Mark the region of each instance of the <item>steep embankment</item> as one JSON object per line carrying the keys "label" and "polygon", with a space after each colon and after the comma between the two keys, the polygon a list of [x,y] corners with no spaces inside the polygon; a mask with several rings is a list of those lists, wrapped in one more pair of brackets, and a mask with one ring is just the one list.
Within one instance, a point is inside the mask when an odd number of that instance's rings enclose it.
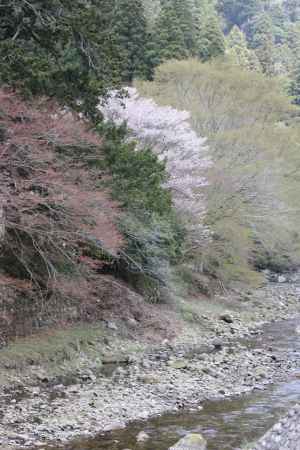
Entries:
{"label": "steep embankment", "polygon": [[5,234],[1,244],[0,267],[0,341],[2,345],[13,339],[26,336],[40,330],[94,322],[98,320],[109,320],[116,316],[122,316],[123,320],[136,320],[142,330],[150,324],[158,324],[158,329],[163,330],[160,320],[135,292],[131,291],[125,283],[114,278],[113,269],[124,242],[117,225],[123,212],[116,202],[112,201],[110,193],[105,186],[109,177],[103,161],[103,138],[90,130],[85,122],[48,99],[40,99],[31,104],[22,100],[11,91],[0,90],[1,111],[0,120],[1,139],[0,144],[0,197],[3,204],[5,220]]}

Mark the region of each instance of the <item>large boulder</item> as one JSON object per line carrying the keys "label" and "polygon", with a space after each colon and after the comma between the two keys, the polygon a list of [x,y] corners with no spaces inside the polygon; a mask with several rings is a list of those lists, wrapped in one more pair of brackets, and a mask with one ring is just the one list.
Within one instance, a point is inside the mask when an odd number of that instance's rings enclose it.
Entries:
{"label": "large boulder", "polygon": [[169,450],[206,450],[207,446],[207,442],[201,434],[189,434],[178,442],[176,445],[172,446]]}

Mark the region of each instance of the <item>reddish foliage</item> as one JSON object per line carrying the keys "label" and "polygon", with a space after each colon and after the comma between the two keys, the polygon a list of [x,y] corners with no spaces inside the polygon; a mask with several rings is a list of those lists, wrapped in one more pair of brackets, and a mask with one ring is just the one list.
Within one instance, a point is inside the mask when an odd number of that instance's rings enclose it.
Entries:
{"label": "reddish foliage", "polygon": [[[98,146],[100,159],[102,140],[98,135],[89,130],[85,122],[69,112],[61,111],[56,104],[43,99],[30,106],[12,92],[0,90],[0,96],[1,114],[3,118],[1,122],[7,130],[8,138],[4,143],[0,144],[0,164],[1,168],[0,181],[0,192],[6,201],[23,214],[43,202],[46,195],[48,203],[61,203],[69,213],[72,223],[79,229],[102,241],[103,245],[112,252],[116,252],[122,244],[122,239],[115,225],[115,221],[119,214],[117,204],[110,199],[109,191],[96,189],[96,182],[106,175],[99,173],[95,174],[87,168],[58,158],[54,148],[55,144],[64,145],[76,145],[81,144]],[[31,217],[32,222],[36,219]]]}
{"label": "reddish foliage", "polygon": [[[109,191],[97,186],[107,178],[107,173],[91,168],[81,156],[80,152],[91,146],[101,160],[101,138],[90,130],[85,122],[69,112],[63,112],[55,102],[42,98],[30,104],[24,101],[13,92],[0,90],[0,125],[6,129],[6,139],[0,145],[0,194],[5,204],[7,230],[14,230],[26,233],[20,237],[13,235],[12,254],[5,254],[6,241],[10,239],[8,231],[0,253],[0,345],[15,337],[28,335],[38,330],[61,326],[65,327],[81,321],[90,322],[97,320],[117,320],[121,328],[128,336],[137,334],[151,340],[171,337],[174,332],[174,321],[170,315],[170,310],[149,305],[123,282],[103,273],[109,262],[86,252],[86,236],[101,242],[102,247],[112,254],[116,254],[124,242],[115,224],[120,214],[117,203],[111,200]],[[14,269],[18,258],[30,261],[35,258],[36,245],[41,245],[40,264],[46,251],[67,251],[76,267],[75,276],[59,273],[40,284],[26,276],[18,276]],[[27,233],[35,237],[38,232],[37,240],[26,242]],[[136,325],[133,329],[128,325],[133,318]],[[38,273],[40,267],[32,266]],[[170,326],[169,319],[173,322]]]}
{"label": "reddish foliage", "polygon": [[[83,319],[87,319],[84,306],[79,303],[84,302],[87,294],[86,285],[89,274],[101,271],[104,262],[84,253],[84,242],[87,237],[101,242],[102,247],[112,254],[117,254],[123,243],[121,235],[118,231],[116,224],[120,211],[116,202],[112,201],[108,190],[97,186],[108,174],[92,168],[81,157],[81,150],[92,148],[101,159],[102,138],[88,128],[87,123],[71,112],[64,111],[54,102],[47,99],[39,99],[31,103],[26,102],[12,91],[0,90],[0,125],[5,131],[5,139],[0,140],[0,198],[4,204],[6,219],[6,239],[0,253],[0,337],[29,334],[36,327],[68,320],[68,299],[64,298],[65,286],[69,284],[67,276],[47,281],[37,286],[34,281],[40,280],[39,267],[48,257],[46,251],[71,255],[74,264],[78,264],[78,291],[73,296]],[[40,260],[36,264],[37,278],[23,275],[18,276],[13,257],[18,262],[29,261],[29,266],[35,255],[38,251]],[[10,253],[4,249],[8,241],[11,245]],[[66,149],[66,154],[57,151],[58,146]],[[50,268],[51,258],[44,267]],[[32,248],[27,248],[27,237]]]}

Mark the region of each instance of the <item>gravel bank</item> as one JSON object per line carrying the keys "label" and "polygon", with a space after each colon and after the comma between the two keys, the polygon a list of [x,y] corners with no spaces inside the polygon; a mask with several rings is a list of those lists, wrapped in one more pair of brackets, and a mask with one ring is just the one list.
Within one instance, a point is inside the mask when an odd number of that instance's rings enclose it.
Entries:
{"label": "gravel bank", "polygon": [[300,450],[300,405],[289,412],[288,415],[275,425],[258,443],[253,450]]}
{"label": "gravel bank", "polygon": [[[247,325],[237,314],[225,314],[211,324],[210,332],[202,333],[189,330],[174,342],[166,342],[160,346],[143,348],[139,353],[129,353],[127,365],[117,365],[110,379],[88,367],[73,379],[72,384],[56,381],[44,375],[29,380],[20,375],[9,386],[3,387],[0,392],[0,448],[38,446],[42,447],[49,443],[62,444],[77,437],[91,437],[100,432],[126,426],[130,421],[148,418],[157,415],[186,408],[197,408],[204,400],[242,394],[255,389],[263,389],[268,384],[275,381],[284,380],[300,365],[296,355],[288,355],[276,348],[276,343],[263,347],[252,345],[251,336],[256,338],[262,332],[259,328],[263,323],[290,318],[300,313],[299,288],[291,285],[277,286],[272,285],[260,290],[256,295],[256,307],[253,303],[252,314],[257,318]],[[119,340],[115,344],[111,343],[111,351],[116,350]]]}

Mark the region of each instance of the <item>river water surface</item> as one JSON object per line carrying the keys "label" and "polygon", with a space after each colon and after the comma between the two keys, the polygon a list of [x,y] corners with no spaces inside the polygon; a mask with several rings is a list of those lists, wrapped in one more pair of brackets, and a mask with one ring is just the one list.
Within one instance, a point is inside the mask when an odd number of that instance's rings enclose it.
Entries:
{"label": "river water surface", "polygon": [[[269,386],[264,390],[258,390],[246,395],[237,398],[206,402],[202,404],[203,410],[196,412],[183,412],[179,414],[167,415],[145,422],[134,423],[125,429],[101,435],[96,439],[88,441],[79,441],[70,445],[67,449],[78,450],[121,450],[125,449],[138,450],[166,450],[186,434],[192,432],[200,432],[207,438],[209,450],[233,450],[255,441],[265,433],[277,420],[283,414],[295,404],[300,402],[300,334],[296,334],[296,328],[300,326],[300,320],[292,320],[269,325],[264,329],[264,333],[258,337],[249,340],[243,343],[256,348],[273,347],[277,355],[278,351],[289,355],[291,353],[299,355],[299,371],[292,373],[287,382]],[[142,445],[136,443],[136,436],[142,430],[149,434],[150,440]]]}

